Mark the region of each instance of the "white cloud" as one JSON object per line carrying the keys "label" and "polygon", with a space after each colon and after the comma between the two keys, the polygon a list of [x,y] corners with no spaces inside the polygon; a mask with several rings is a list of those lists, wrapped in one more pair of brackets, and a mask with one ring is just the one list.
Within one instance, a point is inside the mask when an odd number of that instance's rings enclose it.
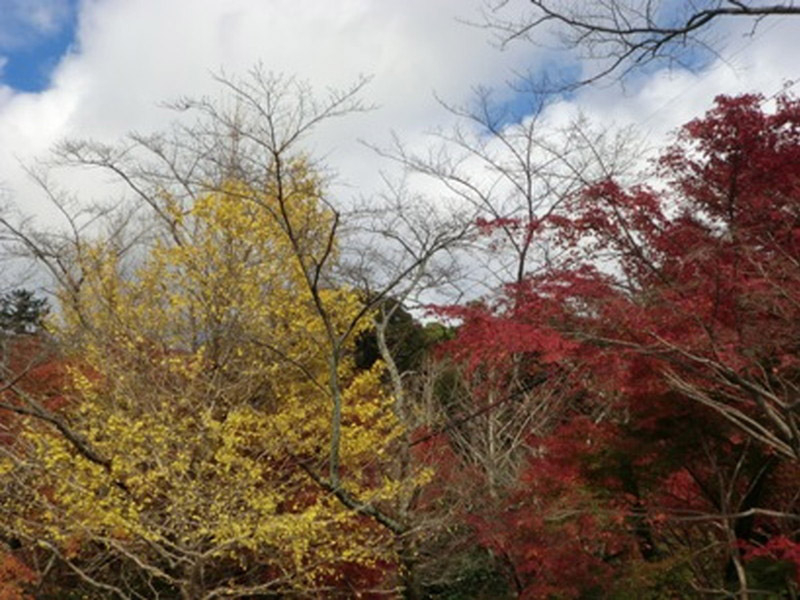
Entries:
{"label": "white cloud", "polygon": [[[183,94],[197,95],[214,91],[209,73],[223,68],[230,73],[242,73],[259,60],[269,69],[299,75],[318,87],[347,85],[360,74],[375,75],[365,97],[380,109],[325,128],[317,144],[352,187],[369,189],[375,182],[379,163],[355,138],[385,141],[389,130],[394,130],[414,144],[423,144],[423,133],[447,119],[432,93],[457,103],[467,99],[474,84],[503,85],[514,69],[522,70],[541,56],[533,46],[517,45],[502,53],[490,45],[485,31],[463,25],[456,17],[472,17],[481,0],[408,0],[399,3],[374,0],[225,0],[83,0],[80,5],[76,48],[57,66],[50,89],[37,94],[21,94],[0,87],[0,180],[13,190],[17,203],[24,209],[44,210],[19,170],[18,160],[29,160],[65,136],[92,136],[111,141],[132,129],[145,130],[162,127],[171,117],[158,103]],[[571,101],[552,108],[552,115],[572,113],[579,108],[595,119],[621,123],[642,122],[653,140],[706,109],[714,95],[759,89],[772,93],[786,76],[796,75],[791,49],[797,22],[786,20],[754,38],[731,38],[732,67],[718,61],[702,75],[656,73],[623,96],[617,87],[584,90]],[[26,13],[30,26],[42,31],[58,23],[60,1],[0,0],[15,9],[20,4],[42,8]]]}
{"label": "white cloud", "polygon": [[623,94],[618,88],[584,89],[571,104],[595,119],[635,124],[655,142],[680,125],[695,117],[701,116],[711,105],[714,97],[721,94],[732,95],[755,92],[769,96],[779,91],[787,79],[800,77],[796,59],[787,49],[792,47],[800,24],[800,19],[767,20],[751,35],[753,23],[741,21],[728,25],[720,54],[706,69],[698,73],[661,70],[638,82],[636,87]]}
{"label": "white cloud", "polygon": [[67,0],[16,0],[15,4],[19,7],[18,12],[23,20],[36,30],[42,33],[46,34],[54,32],[58,30],[64,25],[70,14],[70,7]]}
{"label": "white cloud", "polygon": [[204,94],[213,90],[210,72],[223,68],[230,73],[242,73],[260,60],[266,68],[307,78],[317,87],[348,85],[361,74],[375,75],[365,97],[380,109],[327,129],[321,151],[328,154],[351,183],[374,174],[375,167],[364,163],[369,153],[355,142],[355,138],[382,135],[392,128],[404,133],[421,131],[437,121],[441,112],[433,96],[434,89],[446,97],[461,97],[470,85],[482,82],[499,83],[510,74],[501,64],[516,54],[499,55],[486,42],[484,33],[455,22],[466,6],[458,0],[412,0],[402,3],[381,3],[370,0],[347,0],[342,2],[233,0],[223,3],[216,0],[94,0],[81,4],[76,52],[65,58],[53,74],[51,88],[39,94],[14,94],[0,105],[0,135],[8,142],[0,150],[0,178],[18,190],[19,203],[32,206],[32,196],[16,168],[16,158],[25,159],[39,153],[64,136],[96,136],[109,141],[131,130],[161,127],[171,116],[157,104],[182,94]]}

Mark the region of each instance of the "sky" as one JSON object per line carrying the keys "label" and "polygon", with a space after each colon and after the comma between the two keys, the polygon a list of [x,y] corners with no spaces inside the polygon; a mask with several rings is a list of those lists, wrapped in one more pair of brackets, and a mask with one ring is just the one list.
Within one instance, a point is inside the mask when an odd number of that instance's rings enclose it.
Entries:
{"label": "sky", "polygon": [[51,75],[63,56],[68,52],[75,39],[77,8],[77,2],[73,0],[0,0],[0,76],[0,81],[15,90],[33,92],[42,90],[48,87]]}
{"label": "sky", "polygon": [[[6,205],[48,221],[52,211],[24,173],[23,166],[45,155],[52,145],[65,138],[90,137],[110,143],[131,131],[153,131],[164,127],[172,117],[162,104],[179,96],[214,93],[213,72],[244,73],[258,62],[266,69],[307,79],[316,89],[348,85],[362,75],[373,77],[363,97],[377,109],[326,129],[315,147],[340,174],[341,194],[359,194],[376,188],[380,170],[390,168],[358,140],[383,145],[395,133],[413,147],[425,147],[430,131],[450,121],[438,98],[454,104],[469,102],[477,86],[496,88],[498,99],[514,109],[517,118],[525,119],[523,98],[507,85],[520,72],[536,73],[545,66],[580,73],[581,64],[523,42],[499,51],[487,30],[465,24],[478,18],[482,0],[335,0],[0,0],[0,179]],[[553,103],[549,111],[554,120],[566,119],[580,111],[603,124],[636,124],[644,137],[657,146],[667,133],[708,108],[714,95],[757,91],[771,96],[787,81],[800,77],[795,51],[800,19],[764,20],[751,36],[751,23],[727,24],[720,29],[719,55],[700,62],[694,72],[652,69],[632,79],[624,89],[617,85],[587,88]],[[510,1],[511,10],[522,9],[523,0]],[[71,184],[81,190],[80,175],[74,175]]]}

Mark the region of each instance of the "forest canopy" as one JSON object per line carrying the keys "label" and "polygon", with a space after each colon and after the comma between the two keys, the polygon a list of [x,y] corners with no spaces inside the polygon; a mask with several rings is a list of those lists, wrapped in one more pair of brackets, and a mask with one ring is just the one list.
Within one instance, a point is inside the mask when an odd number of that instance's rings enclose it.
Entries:
{"label": "forest canopy", "polygon": [[[498,134],[512,157],[502,163],[480,136],[441,136],[470,153],[499,184],[481,186],[443,151],[424,158],[398,147],[384,153],[410,170],[450,186],[464,202],[461,212],[443,213],[399,194],[379,205],[350,207],[340,202],[302,141],[321,122],[362,110],[359,85],[318,99],[303,85],[256,70],[247,78],[222,80],[226,101],[186,100],[179,106],[198,120],[152,136],[133,135],[118,147],[89,140],[70,140],[57,149],[59,165],[113,174],[134,200],[90,212],[74,211],[45,178],[40,182],[69,223],[65,234],[0,215],[6,252],[27,257],[48,273],[52,307],[27,290],[0,299],[0,535],[0,597],[13,598],[569,598],[793,598],[800,592],[800,360],[800,101],[790,96],[719,96],[706,114],[687,123],[636,182],[623,138],[580,121],[556,140],[533,119],[506,124]],[[467,302],[429,306],[424,316],[414,301],[458,280],[463,256],[474,270],[503,265],[487,277],[502,280],[492,292]]]}

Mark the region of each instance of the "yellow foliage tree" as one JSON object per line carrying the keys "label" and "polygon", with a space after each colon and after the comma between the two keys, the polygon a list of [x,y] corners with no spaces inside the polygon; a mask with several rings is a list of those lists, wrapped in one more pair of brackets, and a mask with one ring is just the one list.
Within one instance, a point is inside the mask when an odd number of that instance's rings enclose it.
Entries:
{"label": "yellow foliage tree", "polygon": [[[197,118],[152,135],[130,134],[120,147],[87,140],[69,140],[55,150],[61,166],[96,169],[113,177],[134,200],[97,213],[72,204],[45,173],[30,172],[65,219],[62,231],[37,231],[28,220],[15,224],[0,214],[0,231],[51,274],[61,304],[50,326],[68,372],[64,398],[44,401],[12,375],[0,390],[0,409],[16,416],[20,433],[0,456],[0,535],[20,541],[25,553],[38,544],[43,557],[88,591],[121,598],[182,597],[186,599],[299,594],[329,597],[345,586],[344,597],[379,583],[381,591],[413,594],[418,541],[447,520],[421,518],[416,508],[420,490],[432,477],[425,466],[413,460],[410,431],[419,424],[384,336],[395,304],[442,280],[450,260],[447,250],[470,231],[471,218],[453,230],[452,214],[440,223],[426,206],[411,211],[401,200],[362,207],[344,216],[328,197],[322,170],[307,155],[303,140],[323,121],[365,109],[357,97],[366,80],[318,100],[305,84],[255,69],[244,79],[217,78],[226,94],[218,99],[183,99],[174,107]],[[357,370],[353,357],[357,338],[373,326],[383,360],[367,370]]]}
{"label": "yellow foliage tree", "polygon": [[[292,168],[304,191],[287,202],[233,180],[199,197],[188,210],[164,197],[172,227],[156,233],[147,248],[125,259],[110,239],[92,242],[81,255],[83,279],[79,294],[64,294],[58,331],[72,366],[68,395],[70,429],[98,459],[94,461],[56,430],[31,421],[26,437],[36,461],[36,517],[23,513],[16,530],[50,545],[69,560],[67,548],[88,545],[132,566],[146,584],[179,590],[184,598],[210,598],[335,586],[343,566],[357,565],[363,572],[393,559],[390,532],[376,520],[377,508],[414,484],[388,477],[389,452],[401,429],[381,384],[381,364],[357,373],[351,355],[355,338],[368,321],[356,317],[366,309],[355,292],[325,283],[325,272],[311,273],[308,264],[324,265],[323,255],[336,256],[335,242],[329,235],[335,215],[317,200],[319,184],[300,160]],[[338,436],[335,481],[319,474],[330,467],[333,436]],[[83,573],[122,595],[119,583],[103,583],[104,574]],[[331,405],[340,402],[340,421],[332,426]]]}

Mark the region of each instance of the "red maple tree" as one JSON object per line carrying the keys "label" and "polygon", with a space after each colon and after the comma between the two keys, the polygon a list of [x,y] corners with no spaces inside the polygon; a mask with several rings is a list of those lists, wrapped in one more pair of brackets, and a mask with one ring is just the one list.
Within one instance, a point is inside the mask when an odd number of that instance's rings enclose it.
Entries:
{"label": "red maple tree", "polygon": [[747,571],[749,558],[774,556],[791,564],[795,557],[798,480],[779,475],[784,472],[798,473],[800,434],[800,101],[779,97],[770,113],[762,96],[718,97],[711,112],[687,124],[655,165],[650,184],[628,187],[608,179],[570,198],[539,227],[560,248],[556,265],[507,288],[499,301],[453,310],[464,322],[449,351],[467,366],[467,372],[494,389],[505,387],[501,402],[514,403],[524,389],[558,381],[563,399],[546,427],[531,431],[525,464],[499,512],[475,517],[482,542],[513,563],[513,582],[523,598],[582,597],[599,589],[609,594],[622,572],[633,582],[636,569],[649,572],[648,584],[684,573],[671,589],[737,590],[745,598],[754,576]]}

